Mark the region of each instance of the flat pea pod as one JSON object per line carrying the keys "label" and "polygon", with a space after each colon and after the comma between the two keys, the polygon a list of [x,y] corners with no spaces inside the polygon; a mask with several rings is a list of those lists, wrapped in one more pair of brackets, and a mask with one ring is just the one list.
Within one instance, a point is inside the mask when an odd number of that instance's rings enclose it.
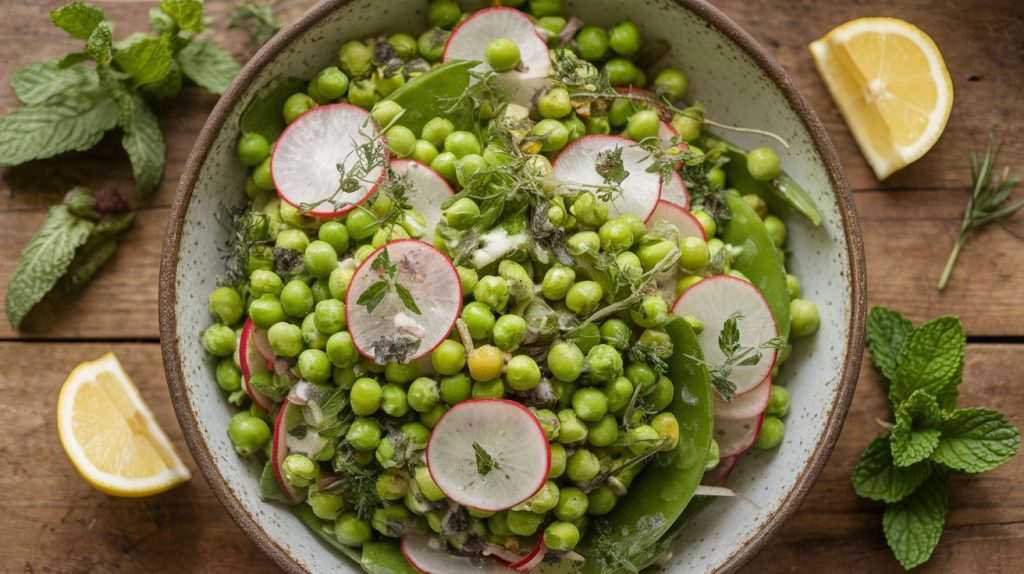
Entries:
{"label": "flat pea pod", "polygon": [[333,525],[323,520],[316,516],[308,504],[303,503],[294,507],[294,511],[299,518],[315,533],[330,546],[357,562],[361,562],[362,554],[358,549],[342,544],[336,538],[333,533]]}
{"label": "flat pea pod", "polygon": [[[624,545],[631,549],[646,549],[657,543],[683,513],[690,502],[703,474],[706,455],[710,446],[713,418],[713,410],[709,376],[702,362],[703,356],[695,334],[685,321],[677,317],[667,324],[666,329],[674,345],[674,353],[668,360],[670,377],[675,386],[673,399],[667,410],[675,415],[680,425],[680,440],[668,464],[639,473],[626,495],[606,518],[610,526],[607,536],[588,536],[576,550],[586,558],[582,573],[595,574],[601,572],[601,555]],[[689,357],[701,359],[700,363]]]}
{"label": "flat pea pod", "polygon": [[472,128],[472,116],[467,113],[451,113],[451,108],[465,92],[470,83],[470,70],[481,63],[476,61],[455,61],[440,65],[413,79],[389,95],[387,99],[396,102],[406,110],[397,122],[419,134],[426,122],[435,117],[446,117],[454,123],[457,129],[468,130]]}
{"label": "flat pea pod", "polygon": [[741,253],[733,262],[732,267],[742,273],[761,291],[774,315],[780,336],[784,339],[788,339],[790,324],[789,310],[790,300],[786,280],[786,273],[780,253],[774,244],[762,220],[752,208],[736,194],[730,193],[725,196],[731,212],[731,219],[723,224],[719,236],[725,243],[742,249]]}
{"label": "flat pea pod", "polygon": [[735,188],[742,194],[754,193],[766,201],[773,211],[779,211],[780,204],[789,206],[809,220],[813,225],[817,226],[821,224],[821,215],[814,202],[806,191],[794,180],[788,175],[784,173],[777,178],[769,182],[756,181],[747,170],[747,152],[731,144],[725,143],[726,149],[726,154],[729,159],[722,167],[726,174],[729,186]]}
{"label": "flat pea pod", "polygon": [[243,113],[240,120],[240,129],[243,134],[255,133],[263,136],[268,142],[273,143],[284,129],[286,124],[282,115],[282,109],[286,100],[293,94],[304,91],[308,82],[294,78],[288,78],[277,82],[264,89],[261,94],[252,101]]}
{"label": "flat pea pod", "polygon": [[788,175],[784,173],[777,178],[771,181],[770,184],[776,195],[780,197],[817,227],[821,224],[821,216],[815,204],[806,191],[794,180]]}
{"label": "flat pea pod", "polygon": [[360,564],[367,574],[420,574],[420,572],[409,563],[400,550],[399,541],[394,539],[388,539],[377,541],[370,541],[363,544]]}

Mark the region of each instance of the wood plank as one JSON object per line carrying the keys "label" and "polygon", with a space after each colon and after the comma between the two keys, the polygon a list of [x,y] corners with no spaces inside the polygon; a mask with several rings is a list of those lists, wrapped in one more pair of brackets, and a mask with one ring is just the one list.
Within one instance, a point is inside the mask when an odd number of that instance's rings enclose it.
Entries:
{"label": "wood plank", "polygon": [[[881,527],[883,505],[858,498],[849,483],[852,470],[867,444],[882,430],[875,422],[875,417],[891,421],[882,380],[865,353],[864,364],[852,407],[831,459],[797,514],[786,524],[777,538],[746,568],[745,572],[803,572],[811,566],[818,572],[903,572],[886,546]],[[1024,458],[1018,456],[999,469],[980,475],[956,475],[950,486],[951,498],[946,530],[932,559],[920,572],[1017,572],[1024,557],[1024,496],[1018,487],[1024,476]],[[1016,383],[1024,376],[1024,362],[1020,361],[1021,345],[968,345],[964,378],[959,406],[983,406],[1003,411],[1018,428],[1024,425],[1024,387]]]}
{"label": "wood plank", "polygon": [[[227,574],[233,572],[275,572],[274,566],[233,523],[196,470],[177,425],[164,382],[159,344],[62,344],[52,345],[1,343],[0,362],[6,366],[6,375],[0,378],[0,390],[7,399],[0,408],[4,421],[5,436],[0,445],[5,464],[0,465],[0,532],[4,532],[4,543],[0,545],[0,570],[7,572],[148,572],[160,573],[203,572]],[[195,477],[188,484],[157,496],[139,499],[116,498],[100,493],[82,481],[64,455],[56,432],[56,405],[61,383],[76,363],[95,358],[114,349]]]}

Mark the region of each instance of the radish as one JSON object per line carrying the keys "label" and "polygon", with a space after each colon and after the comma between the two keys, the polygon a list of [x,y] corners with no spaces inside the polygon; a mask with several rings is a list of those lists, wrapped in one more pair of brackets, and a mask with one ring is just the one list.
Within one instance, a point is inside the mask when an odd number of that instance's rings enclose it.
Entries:
{"label": "radish", "polygon": [[446,496],[459,504],[483,511],[498,511],[510,508],[530,498],[545,484],[550,467],[550,447],[540,423],[530,410],[518,403],[506,400],[476,399],[457,404],[444,415],[432,431],[427,449],[426,460],[431,477]]}
{"label": "radish", "polygon": [[694,496],[723,497],[736,497],[737,495],[734,491],[728,488],[717,486],[699,485],[694,492]]}
{"label": "radish", "polygon": [[440,206],[455,193],[444,178],[429,166],[414,160],[405,159],[392,161],[390,165],[396,175],[407,177],[412,188],[408,198],[410,207],[415,210],[424,217],[425,223],[422,237],[428,242],[433,240],[435,230],[442,217]]}
{"label": "radish", "polygon": [[715,398],[714,407],[715,416],[724,419],[743,419],[755,416],[765,411],[769,402],[771,391],[771,378],[769,377],[749,392],[741,396],[736,397],[730,402]]}
{"label": "radish", "polygon": [[[292,122],[284,131],[275,144],[271,159],[271,172],[275,186],[281,199],[290,205],[308,210],[309,215],[325,217],[345,214],[367,199],[374,192],[384,173],[390,155],[382,138],[375,137],[380,128],[367,111],[349,104],[332,104],[313,108]],[[344,173],[351,177],[344,189],[340,188],[342,177],[342,165]]]}
{"label": "radish", "polygon": [[662,200],[676,205],[688,210],[690,201],[687,189],[680,173],[674,171],[668,179],[663,181],[662,186]]}
{"label": "radish", "polygon": [[662,199],[658,203],[654,211],[646,224],[648,230],[653,230],[657,222],[661,221],[665,221],[674,225],[678,230],[680,234],[680,239],[687,237],[698,237],[706,241],[707,239],[705,231],[700,222],[687,210],[671,202]]}
{"label": "radish", "polygon": [[[272,400],[253,388],[250,382],[251,378],[255,373],[271,370],[273,359],[269,359],[260,352],[260,339],[266,341],[266,332],[255,326],[251,318],[245,321],[240,337],[239,352],[244,389],[254,404],[265,412],[270,412],[275,404]],[[269,349],[269,340],[266,345]]]}
{"label": "radish", "polygon": [[535,567],[542,562],[548,550],[543,541],[543,536],[539,536],[536,543],[529,553],[520,560],[509,564],[508,568],[524,573],[530,571]]}
{"label": "radish", "polygon": [[481,574],[509,574],[510,570],[493,559],[487,558],[474,558],[452,553],[442,547],[439,539],[435,535],[407,534],[401,538],[400,547],[402,554],[413,567],[426,574],[476,573]]}
{"label": "radish", "polygon": [[678,138],[678,132],[673,128],[669,122],[662,120],[660,122],[658,133],[658,138],[663,148],[667,148],[675,144],[675,139]]}
{"label": "radish", "polygon": [[504,7],[493,7],[477,11],[455,28],[448,39],[443,56],[444,63],[454,60],[475,60],[483,62],[473,69],[477,72],[491,71],[490,66],[485,63],[485,52],[488,45],[495,39],[508,39],[516,44],[520,52],[520,65],[515,69],[497,75],[498,81],[509,93],[512,102],[529,107],[534,97],[548,85],[552,69],[547,43],[537,32],[536,25],[530,17],[516,9]]}
{"label": "radish", "polygon": [[727,477],[738,461],[738,456],[720,457],[718,465],[712,469],[705,472],[702,478],[702,484],[717,486],[722,485]]}
{"label": "radish", "polygon": [[[771,310],[760,291],[748,281],[727,275],[719,275],[702,280],[682,293],[673,306],[672,313],[682,316],[695,316],[705,325],[698,338],[706,362],[710,365],[723,365],[726,361],[726,355],[723,351],[720,336],[727,321],[733,317],[738,317],[736,323],[739,333],[738,341],[740,349],[758,348],[778,336],[778,329]],[[753,390],[768,377],[775,363],[778,350],[770,348],[762,348],[760,360],[752,365],[734,364],[727,378],[735,385],[735,396],[741,396]]]}
{"label": "radish", "polygon": [[602,154],[621,150],[622,165],[628,173],[621,185],[622,193],[612,197],[612,216],[628,213],[633,213],[646,221],[654,211],[660,198],[662,185],[659,174],[646,171],[653,160],[647,151],[635,142],[622,136],[600,135],[589,135],[577,139],[563,149],[553,164],[553,176],[562,184],[570,187],[577,186],[584,190],[591,186],[605,184],[605,178],[595,169]]}
{"label": "radish", "polygon": [[[434,247],[419,240],[404,239],[387,243],[369,256],[357,269],[350,283],[346,298],[346,312],[348,327],[354,343],[361,354],[381,364],[392,362],[406,363],[428,354],[444,340],[452,330],[461,310],[462,293],[459,275],[449,259]],[[376,291],[379,297],[371,296]]]}
{"label": "radish", "polygon": [[721,457],[734,457],[740,455],[751,447],[755,441],[760,430],[764,417],[763,412],[753,417],[742,419],[724,419],[716,416],[714,422],[713,437],[718,444]]}
{"label": "radish", "polygon": [[305,422],[301,412],[301,407],[287,401],[282,404],[275,421],[271,457],[274,473],[281,488],[288,499],[295,504],[303,499],[302,493],[285,480],[282,468],[282,463],[289,453],[288,444],[289,431]]}
{"label": "radish", "polygon": [[[634,96],[646,99],[644,100],[630,98],[629,100],[636,109],[653,108],[657,110],[662,121],[665,122],[671,118],[671,114],[659,100],[654,92],[641,88],[630,86],[618,86],[613,88],[618,94]],[[663,134],[659,130],[659,138]]]}

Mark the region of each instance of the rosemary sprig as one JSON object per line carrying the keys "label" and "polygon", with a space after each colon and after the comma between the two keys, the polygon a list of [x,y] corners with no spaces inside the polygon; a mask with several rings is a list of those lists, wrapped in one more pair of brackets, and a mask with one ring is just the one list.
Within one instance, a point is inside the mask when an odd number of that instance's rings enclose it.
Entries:
{"label": "rosemary sprig", "polygon": [[1007,205],[1003,204],[1020,182],[1019,176],[1009,176],[1009,169],[1005,168],[993,179],[994,165],[1001,148],[1001,144],[993,151],[993,139],[990,133],[984,159],[979,167],[976,154],[971,154],[971,174],[973,186],[964,214],[960,232],[938,284],[938,290],[943,290],[948,282],[960,253],[971,231],[995,220],[1010,216],[1024,207],[1024,200],[1018,200]]}

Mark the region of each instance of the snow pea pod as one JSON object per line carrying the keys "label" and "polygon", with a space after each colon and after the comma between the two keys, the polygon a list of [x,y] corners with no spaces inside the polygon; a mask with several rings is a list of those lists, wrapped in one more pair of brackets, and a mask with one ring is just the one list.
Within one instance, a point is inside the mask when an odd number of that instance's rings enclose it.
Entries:
{"label": "snow pea pod", "polygon": [[709,377],[705,365],[691,358],[703,358],[697,339],[689,325],[681,318],[675,318],[665,327],[674,344],[674,354],[668,359],[669,375],[677,389],[668,410],[676,416],[680,425],[680,440],[668,463],[653,463],[635,479],[628,492],[607,517],[607,534],[598,536],[594,531],[575,549],[587,559],[582,570],[584,574],[602,573],[602,563],[609,563],[610,554],[616,554],[618,559],[644,556],[662,537],[682,515],[702,477],[711,438],[713,411]]}
{"label": "snow pea pod", "polygon": [[401,105],[406,111],[397,122],[419,134],[425,123],[435,117],[446,117],[454,123],[457,129],[467,130],[472,128],[472,115],[465,109],[459,109],[456,104],[467,89],[470,82],[470,70],[480,63],[476,61],[453,61],[438,66],[413,79],[389,95],[388,99]]}
{"label": "snow pea pod", "polygon": [[294,507],[294,511],[299,518],[314,532],[330,546],[357,562],[360,562],[361,556],[360,550],[340,543],[334,535],[332,524],[322,520],[316,516],[308,504],[303,503]]}
{"label": "snow pea pod", "polygon": [[768,182],[756,181],[747,170],[747,152],[727,142],[720,142],[726,146],[726,154],[729,159],[722,167],[726,174],[729,186],[736,189],[742,194],[752,193],[762,197],[774,211],[778,211],[781,205],[789,206],[809,220],[814,226],[821,225],[821,216],[814,202],[806,191],[795,180],[784,172],[777,178]]}
{"label": "snow pea pod", "polygon": [[360,563],[365,572],[369,574],[420,574],[418,570],[409,563],[400,550],[399,541],[394,539],[389,539],[378,541],[371,541],[363,544]]}
{"label": "snow pea pod", "polygon": [[282,115],[282,111],[285,101],[293,94],[304,91],[308,82],[294,78],[288,78],[277,82],[263,89],[262,93],[252,101],[243,113],[240,120],[240,129],[243,134],[255,133],[263,136],[268,142],[273,143],[284,129],[286,124]]}
{"label": "snow pea pod", "polygon": [[786,273],[781,256],[768,233],[762,220],[744,200],[735,193],[727,193],[726,200],[731,212],[731,219],[723,224],[719,236],[727,244],[743,249],[731,266],[745,275],[761,292],[771,309],[777,324],[779,335],[787,340],[790,328],[790,299],[786,284]]}

